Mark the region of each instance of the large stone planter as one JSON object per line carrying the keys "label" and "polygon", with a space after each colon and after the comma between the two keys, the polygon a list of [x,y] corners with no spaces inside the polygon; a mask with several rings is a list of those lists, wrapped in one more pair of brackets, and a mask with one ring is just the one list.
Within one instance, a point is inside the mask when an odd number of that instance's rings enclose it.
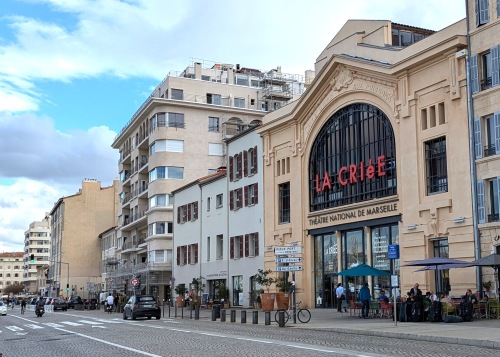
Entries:
{"label": "large stone planter", "polygon": [[271,293],[262,293],[261,295],[261,299],[262,311],[267,312],[273,311],[274,310],[275,296],[277,294]]}
{"label": "large stone planter", "polygon": [[276,293],[276,301],[277,309],[288,309],[290,302],[290,295],[289,293],[279,292],[280,293]]}

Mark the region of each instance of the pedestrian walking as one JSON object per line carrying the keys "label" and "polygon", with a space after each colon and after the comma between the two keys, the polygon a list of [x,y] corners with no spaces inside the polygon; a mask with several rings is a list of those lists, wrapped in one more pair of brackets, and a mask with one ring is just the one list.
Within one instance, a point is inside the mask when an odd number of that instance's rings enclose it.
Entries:
{"label": "pedestrian walking", "polygon": [[337,302],[337,310],[338,312],[342,312],[342,302],[345,298],[345,291],[341,283],[338,283],[336,290]]}
{"label": "pedestrian walking", "polygon": [[365,319],[368,318],[370,305],[371,295],[370,291],[368,287],[368,283],[365,283],[363,287],[360,289],[359,294],[359,299],[362,304],[361,318]]}

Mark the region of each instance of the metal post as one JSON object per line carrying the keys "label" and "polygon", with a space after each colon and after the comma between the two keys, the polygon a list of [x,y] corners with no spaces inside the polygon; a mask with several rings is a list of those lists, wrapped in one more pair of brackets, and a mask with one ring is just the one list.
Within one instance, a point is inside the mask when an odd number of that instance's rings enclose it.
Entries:
{"label": "metal post", "polygon": [[284,315],[284,311],[278,311],[278,321],[279,327],[283,327],[285,326]]}
{"label": "metal post", "polygon": [[162,317],[166,316],[165,315],[165,299],[161,300],[163,301],[163,306]]}
{"label": "metal post", "polygon": [[214,309],[212,309],[211,313],[212,311],[211,317],[211,321],[216,321],[216,310]]}
{"label": "metal post", "polygon": [[265,325],[270,325],[271,323],[271,319],[270,312],[267,312],[266,310],[265,315]]}
{"label": "metal post", "polygon": [[246,323],[246,312],[247,311],[243,310],[241,312],[241,323]]}
{"label": "metal post", "polygon": [[236,312],[235,310],[231,310],[231,322],[236,322]]}
{"label": "metal post", "polygon": [[253,319],[252,323],[254,324],[258,324],[258,311],[253,311]]}
{"label": "metal post", "polygon": [[199,320],[199,307],[198,305],[196,309],[195,307],[195,320]]}
{"label": "metal post", "polygon": [[292,274],[292,293],[293,319],[294,324],[296,324],[296,302],[295,283],[295,271],[293,271]]}
{"label": "metal post", "polygon": [[220,314],[220,320],[221,322],[225,322],[226,320],[226,311],[225,309],[221,309]]}

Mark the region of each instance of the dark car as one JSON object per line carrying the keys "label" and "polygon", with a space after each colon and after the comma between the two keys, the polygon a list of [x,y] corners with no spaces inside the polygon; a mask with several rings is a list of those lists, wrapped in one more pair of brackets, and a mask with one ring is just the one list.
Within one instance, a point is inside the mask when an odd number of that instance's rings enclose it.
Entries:
{"label": "dark car", "polygon": [[53,307],[54,311],[58,310],[67,311],[68,307],[68,306],[67,302],[63,299],[55,299],[53,303]]}
{"label": "dark car", "polygon": [[129,298],[128,302],[124,305],[123,318],[125,320],[129,318],[129,317],[134,320],[139,317],[147,317],[149,320],[153,317],[160,320],[161,312],[159,305],[153,295],[136,295]]}
{"label": "dark car", "polygon": [[75,296],[71,298],[70,299],[68,302],[68,308],[70,308],[75,309],[75,305],[82,304],[83,304],[83,300],[79,296]]}

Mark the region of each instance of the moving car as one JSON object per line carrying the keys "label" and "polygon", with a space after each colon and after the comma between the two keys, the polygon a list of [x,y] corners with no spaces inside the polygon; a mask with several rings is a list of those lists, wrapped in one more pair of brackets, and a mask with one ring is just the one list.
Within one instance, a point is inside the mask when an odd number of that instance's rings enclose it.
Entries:
{"label": "moving car", "polygon": [[124,321],[130,317],[133,321],[138,317],[146,317],[150,320],[153,316],[157,319],[160,319],[161,311],[159,306],[154,296],[152,295],[136,295],[129,298],[128,302],[124,305],[123,317]]}
{"label": "moving car", "polygon": [[83,304],[83,300],[79,296],[75,296],[71,298],[70,299],[68,302],[68,308],[70,308],[75,309],[75,305],[79,304]]}
{"label": "moving car", "polygon": [[67,311],[68,307],[68,305],[64,299],[56,299],[53,303],[53,309],[54,311],[58,310]]}
{"label": "moving car", "polygon": [[4,316],[7,315],[7,305],[2,301],[0,301],[0,314]]}

